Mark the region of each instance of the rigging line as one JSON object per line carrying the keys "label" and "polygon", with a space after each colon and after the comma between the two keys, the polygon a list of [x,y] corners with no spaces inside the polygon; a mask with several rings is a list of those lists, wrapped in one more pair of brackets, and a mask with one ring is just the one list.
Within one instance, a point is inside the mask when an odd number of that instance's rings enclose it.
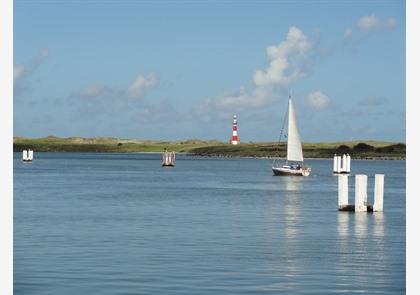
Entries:
{"label": "rigging line", "polygon": [[[285,115],[284,115],[282,127],[280,133],[279,139],[278,141],[279,143],[277,151],[279,155],[280,153],[281,147],[280,143],[284,130],[286,122],[288,115],[287,117],[288,113],[288,107],[287,107]],[[276,160],[277,159],[274,159],[273,164],[274,166],[274,164]]]}
{"label": "rigging line", "polygon": [[287,119],[288,111],[288,107],[287,109],[284,117],[282,126],[279,138],[279,142],[280,142],[284,131],[285,125]]}

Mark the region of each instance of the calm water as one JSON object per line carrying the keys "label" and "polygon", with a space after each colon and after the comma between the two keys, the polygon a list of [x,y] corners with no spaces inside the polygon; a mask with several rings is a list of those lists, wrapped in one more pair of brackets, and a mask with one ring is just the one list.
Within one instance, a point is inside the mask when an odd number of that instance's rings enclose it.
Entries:
{"label": "calm water", "polygon": [[[160,154],[144,154],[36,153],[34,163],[23,163],[15,153],[14,171],[14,294],[250,294],[405,294],[405,161],[352,161],[352,173],[385,173],[384,213],[359,213],[337,212],[337,178],[332,176],[332,160],[308,160],[314,172],[309,178],[276,177],[271,174],[271,160],[259,159],[240,159],[198,158],[178,156],[176,168],[160,168]],[[373,200],[373,177],[369,177],[369,200]],[[354,177],[350,181],[350,201],[354,200]]]}

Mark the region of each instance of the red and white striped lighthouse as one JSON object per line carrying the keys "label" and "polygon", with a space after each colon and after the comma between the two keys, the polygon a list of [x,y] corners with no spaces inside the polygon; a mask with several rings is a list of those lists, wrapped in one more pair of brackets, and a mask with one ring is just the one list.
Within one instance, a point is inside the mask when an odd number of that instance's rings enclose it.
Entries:
{"label": "red and white striped lighthouse", "polygon": [[233,117],[232,130],[232,135],[231,140],[230,140],[232,145],[236,145],[239,144],[239,140],[237,128],[237,117],[235,114]]}

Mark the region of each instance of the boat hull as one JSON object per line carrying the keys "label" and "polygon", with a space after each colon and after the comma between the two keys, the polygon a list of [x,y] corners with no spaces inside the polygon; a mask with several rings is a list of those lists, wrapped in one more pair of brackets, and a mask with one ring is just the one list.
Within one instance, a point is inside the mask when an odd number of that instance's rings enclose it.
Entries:
{"label": "boat hull", "polygon": [[306,168],[294,169],[283,167],[272,167],[272,170],[275,176],[309,176],[310,174],[311,169],[310,168]]}
{"label": "boat hull", "polygon": [[170,163],[172,164],[162,164],[162,167],[173,167],[176,165],[174,164]]}

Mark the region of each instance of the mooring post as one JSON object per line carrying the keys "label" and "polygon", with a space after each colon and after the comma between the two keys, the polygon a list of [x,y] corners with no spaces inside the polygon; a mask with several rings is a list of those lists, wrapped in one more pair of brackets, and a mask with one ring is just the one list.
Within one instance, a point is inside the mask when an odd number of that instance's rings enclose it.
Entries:
{"label": "mooring post", "polygon": [[355,178],[355,212],[366,212],[367,210],[367,176],[365,175],[356,175]]}
{"label": "mooring post", "polygon": [[338,156],[337,159],[337,173],[341,173],[342,169],[341,168],[342,164],[341,161],[341,157]]}
{"label": "mooring post", "polygon": [[333,169],[333,173],[337,173],[338,171],[337,164],[338,164],[337,160],[337,156],[335,155],[334,154]]}
{"label": "mooring post", "polygon": [[347,172],[350,173],[351,171],[351,157],[348,153],[347,155]]}
{"label": "mooring post", "polygon": [[383,204],[384,184],[384,174],[375,174],[375,183],[374,200],[373,211],[383,211]]}
{"label": "mooring post", "polygon": [[347,172],[347,156],[344,154],[342,157],[342,172]]}
{"label": "mooring post", "polygon": [[346,206],[348,205],[348,176],[346,175],[339,175],[338,178],[338,208],[341,209]]}

